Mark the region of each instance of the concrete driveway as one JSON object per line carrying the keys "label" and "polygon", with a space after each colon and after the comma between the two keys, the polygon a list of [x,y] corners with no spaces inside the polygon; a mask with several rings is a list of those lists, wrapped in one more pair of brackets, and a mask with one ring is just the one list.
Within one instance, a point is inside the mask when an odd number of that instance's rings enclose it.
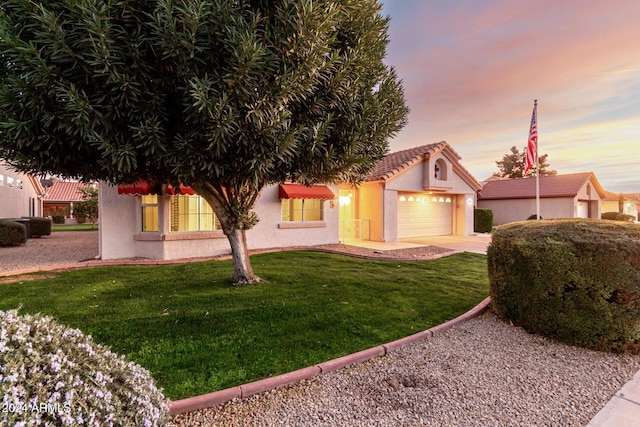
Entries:
{"label": "concrete driveway", "polygon": [[491,241],[491,234],[480,233],[472,236],[441,236],[418,238],[401,239],[398,241],[413,244],[437,246],[449,249],[466,251],[475,253],[486,254],[488,245]]}

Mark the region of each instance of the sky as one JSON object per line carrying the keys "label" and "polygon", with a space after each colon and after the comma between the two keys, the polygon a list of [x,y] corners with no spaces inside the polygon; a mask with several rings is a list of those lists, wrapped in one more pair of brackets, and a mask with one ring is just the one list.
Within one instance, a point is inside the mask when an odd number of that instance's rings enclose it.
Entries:
{"label": "sky", "polygon": [[523,151],[527,141],[534,101],[538,100],[538,127],[540,155],[547,153],[550,166],[561,174],[593,172],[605,190],[624,193],[640,192],[640,12],[640,1],[636,0],[444,0],[381,0],[383,15],[391,17],[386,63],[394,67],[403,83],[407,103],[411,110],[407,126],[390,141],[391,152],[446,140],[462,157],[462,163],[480,182],[499,170],[495,164],[514,146]]}

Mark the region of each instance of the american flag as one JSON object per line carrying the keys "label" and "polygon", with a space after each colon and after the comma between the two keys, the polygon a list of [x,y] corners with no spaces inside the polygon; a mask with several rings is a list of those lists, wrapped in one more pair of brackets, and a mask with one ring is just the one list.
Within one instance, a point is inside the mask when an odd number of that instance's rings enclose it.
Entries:
{"label": "american flag", "polygon": [[525,154],[525,166],[524,173],[526,174],[528,170],[532,167],[537,164],[537,146],[538,142],[537,121],[537,99],[534,103],[534,107],[531,120],[529,136]]}

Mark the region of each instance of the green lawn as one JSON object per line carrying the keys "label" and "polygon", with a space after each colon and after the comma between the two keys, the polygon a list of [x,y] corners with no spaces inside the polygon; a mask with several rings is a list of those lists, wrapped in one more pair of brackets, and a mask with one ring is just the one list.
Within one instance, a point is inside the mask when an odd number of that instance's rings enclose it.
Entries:
{"label": "green lawn", "polygon": [[64,324],[78,328],[149,369],[167,396],[173,400],[210,392],[304,367],[397,339],[452,319],[473,307],[489,294],[485,255],[465,253],[430,261],[395,262],[358,259],[339,255],[311,252],[283,252],[251,256],[254,269],[267,282],[239,287],[231,286],[232,261],[163,266],[113,267],[85,269],[62,273],[55,278],[0,285],[0,310],[22,307],[21,313],[41,312],[54,317]]}
{"label": "green lawn", "polygon": [[97,223],[93,229],[92,224],[88,223],[83,224],[52,224],[51,232],[66,231],[93,231],[98,230],[99,226]]}

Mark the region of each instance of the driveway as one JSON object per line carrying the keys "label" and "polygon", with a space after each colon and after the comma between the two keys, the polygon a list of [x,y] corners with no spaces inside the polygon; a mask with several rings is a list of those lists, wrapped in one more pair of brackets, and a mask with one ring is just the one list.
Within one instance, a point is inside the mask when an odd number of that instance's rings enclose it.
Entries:
{"label": "driveway", "polygon": [[68,264],[95,258],[99,254],[98,231],[72,232],[54,232],[49,236],[44,236],[40,238],[28,239],[25,245],[14,247],[0,247],[0,275],[4,272],[34,268],[44,266]]}
{"label": "driveway", "polygon": [[401,239],[398,241],[407,243],[441,247],[449,249],[466,251],[475,253],[486,254],[488,245],[491,241],[491,234],[480,233],[472,236],[440,236],[419,238]]}

